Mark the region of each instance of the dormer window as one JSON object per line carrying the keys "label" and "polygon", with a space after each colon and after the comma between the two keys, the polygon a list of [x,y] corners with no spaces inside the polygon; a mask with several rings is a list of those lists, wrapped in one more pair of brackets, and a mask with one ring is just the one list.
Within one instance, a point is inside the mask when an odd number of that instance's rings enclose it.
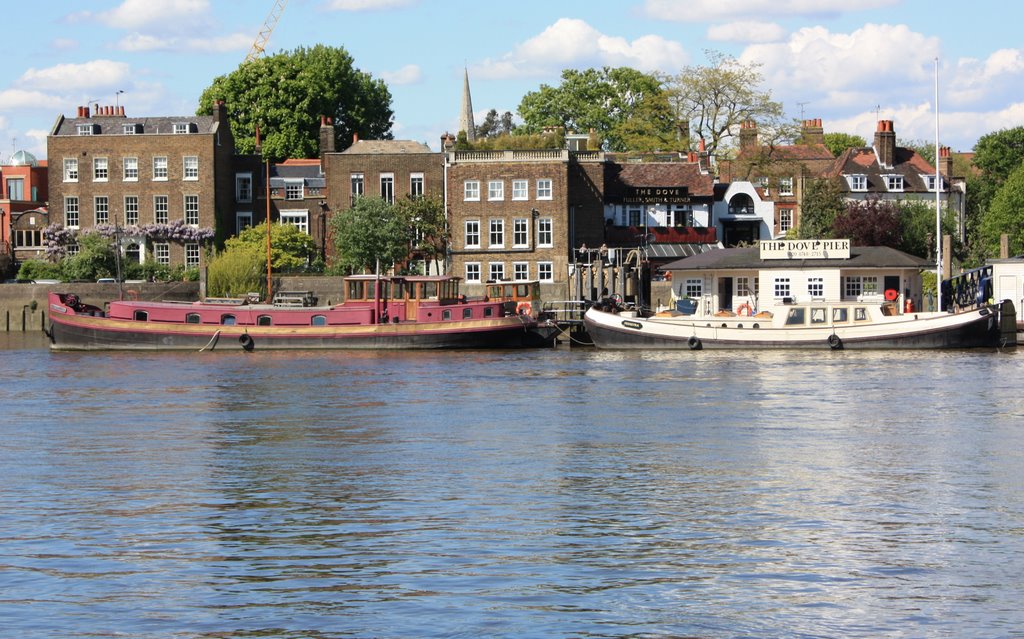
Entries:
{"label": "dormer window", "polygon": [[140,132],[139,129],[141,128],[139,124],[132,123],[130,124],[124,124],[122,129],[124,135],[134,135]]}
{"label": "dormer window", "polygon": [[779,195],[784,195],[786,196],[793,195],[793,177],[785,177],[779,179]]}
{"label": "dormer window", "polygon": [[[922,176],[927,186],[927,190],[931,191],[933,192],[937,190],[936,185],[938,182],[936,177],[933,173],[929,175],[924,175]],[[944,189],[944,183],[942,187]]]}
{"label": "dormer window", "polygon": [[91,122],[87,124],[77,124],[77,134],[80,136],[88,136],[94,134],[94,126]]}
{"label": "dormer window", "polygon": [[867,175],[849,175],[847,177],[851,191],[867,191]]}
{"label": "dormer window", "polygon": [[190,132],[190,123],[175,123],[173,126],[173,134],[186,134]]}
{"label": "dormer window", "polygon": [[902,192],[904,189],[904,179],[902,175],[885,175],[884,178],[887,190],[891,192]]}

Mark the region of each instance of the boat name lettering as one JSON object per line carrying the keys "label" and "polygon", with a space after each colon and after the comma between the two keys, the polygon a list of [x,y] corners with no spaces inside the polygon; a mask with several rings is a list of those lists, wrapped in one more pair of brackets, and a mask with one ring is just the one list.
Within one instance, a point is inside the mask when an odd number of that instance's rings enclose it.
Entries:
{"label": "boat name lettering", "polygon": [[622,326],[633,329],[638,329],[638,330],[643,328],[642,324],[638,322],[629,320],[622,320]]}
{"label": "boat name lettering", "polygon": [[760,259],[764,260],[777,259],[850,259],[850,239],[832,239],[828,240],[812,239],[806,240],[773,240],[760,242]]}
{"label": "boat name lettering", "polygon": [[60,305],[54,304],[50,304],[50,306],[51,310],[57,312],[62,313],[66,313],[67,309],[64,307]]}

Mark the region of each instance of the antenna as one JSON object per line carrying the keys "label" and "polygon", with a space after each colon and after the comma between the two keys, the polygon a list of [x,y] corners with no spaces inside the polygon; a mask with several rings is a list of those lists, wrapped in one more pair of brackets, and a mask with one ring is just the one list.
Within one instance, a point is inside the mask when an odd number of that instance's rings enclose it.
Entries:
{"label": "antenna", "polygon": [[800,117],[802,121],[804,118],[804,105],[806,105],[810,103],[809,101],[804,101],[800,102],[796,102],[800,108]]}
{"label": "antenna", "polygon": [[876,122],[880,120],[880,105],[876,105],[875,109],[876,113]]}

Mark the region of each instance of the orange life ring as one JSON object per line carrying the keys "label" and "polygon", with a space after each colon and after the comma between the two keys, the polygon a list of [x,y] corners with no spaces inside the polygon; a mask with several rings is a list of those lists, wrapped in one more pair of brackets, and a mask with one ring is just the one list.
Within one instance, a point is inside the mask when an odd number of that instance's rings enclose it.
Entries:
{"label": "orange life ring", "polygon": [[740,305],[737,309],[737,314],[743,316],[751,316],[753,313],[753,309],[749,303],[745,303]]}
{"label": "orange life ring", "polygon": [[529,315],[532,311],[532,307],[531,303],[527,302],[520,302],[517,306],[517,313],[521,315]]}
{"label": "orange life ring", "polygon": [[895,301],[899,296],[899,292],[895,289],[886,289],[884,296],[886,300],[891,301]]}

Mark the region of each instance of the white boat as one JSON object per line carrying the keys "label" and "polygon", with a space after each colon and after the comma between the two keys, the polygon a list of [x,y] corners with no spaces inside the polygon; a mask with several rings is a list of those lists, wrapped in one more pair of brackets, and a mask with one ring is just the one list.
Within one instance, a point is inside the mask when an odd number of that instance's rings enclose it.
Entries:
{"label": "white boat", "polygon": [[994,302],[985,294],[984,277],[974,273],[945,282],[943,289],[957,293],[944,296],[939,310],[921,312],[923,293],[920,272],[926,261],[886,247],[851,247],[846,240],[818,241],[763,241],[760,247],[722,249],[680,260],[663,267],[672,277],[674,294],[680,299],[675,308],[655,313],[624,309],[613,301],[593,306],[583,318],[593,344],[601,348],[740,349],[776,348],[859,349],[909,348],[918,349],[1016,346],[1016,311],[1012,301]]}

